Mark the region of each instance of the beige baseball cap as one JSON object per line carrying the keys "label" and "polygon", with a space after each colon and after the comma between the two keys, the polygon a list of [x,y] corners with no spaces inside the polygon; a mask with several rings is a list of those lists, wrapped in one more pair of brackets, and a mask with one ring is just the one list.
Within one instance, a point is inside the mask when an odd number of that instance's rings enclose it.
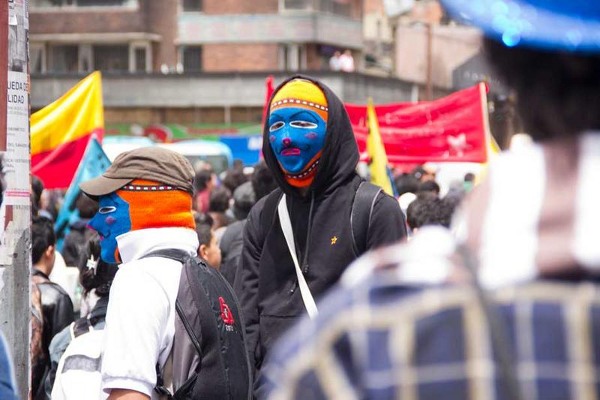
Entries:
{"label": "beige baseball cap", "polygon": [[122,153],[115,159],[110,167],[101,176],[82,183],[79,186],[82,191],[90,197],[95,198],[115,192],[135,179],[141,179],[155,181],[193,194],[193,187],[194,171],[189,161],[183,156],[173,151],[156,146],[157,147],[145,147]]}

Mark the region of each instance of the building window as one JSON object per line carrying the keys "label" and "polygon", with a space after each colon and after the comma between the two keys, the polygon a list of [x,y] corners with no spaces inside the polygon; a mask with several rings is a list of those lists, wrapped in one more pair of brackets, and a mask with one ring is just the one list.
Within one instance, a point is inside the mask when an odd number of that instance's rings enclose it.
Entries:
{"label": "building window", "polygon": [[313,6],[314,0],[279,0],[282,2],[280,3],[283,8],[283,10],[312,10]]}
{"label": "building window", "polygon": [[306,69],[307,61],[306,50],[305,46],[297,44],[281,44],[279,51],[279,66],[281,70],[288,71],[296,71]]}
{"label": "building window", "polygon": [[32,8],[45,7],[100,7],[104,6],[131,7],[136,7],[138,3],[138,0],[30,0],[30,4]]}
{"label": "building window", "polygon": [[42,44],[36,44],[32,43],[30,46],[30,74],[41,74],[46,72],[46,55],[45,46]]}
{"label": "building window", "polygon": [[79,50],[77,45],[51,45],[49,48],[49,63],[48,70],[52,72],[78,72],[78,58]]}
{"label": "building window", "polygon": [[134,50],[134,63],[133,70],[136,72],[146,72],[147,56],[146,48],[144,47],[135,47]]}
{"label": "building window", "polygon": [[93,64],[95,70],[120,72],[129,71],[129,45],[93,45]]}
{"label": "building window", "polygon": [[202,0],[182,0],[182,7],[184,12],[197,12],[202,11]]}
{"label": "building window", "polygon": [[333,14],[347,17],[351,17],[351,0],[320,0],[319,5],[319,11],[326,12]]}
{"label": "building window", "polygon": [[30,63],[31,73],[57,72],[62,73],[86,73],[96,70],[111,72],[150,72],[152,63],[151,47],[149,43],[141,42],[134,43],[108,44],[67,44],[63,45],[40,43],[32,44],[30,48]]}
{"label": "building window", "polygon": [[186,46],[183,48],[182,55],[183,67],[185,72],[202,71],[202,46]]}

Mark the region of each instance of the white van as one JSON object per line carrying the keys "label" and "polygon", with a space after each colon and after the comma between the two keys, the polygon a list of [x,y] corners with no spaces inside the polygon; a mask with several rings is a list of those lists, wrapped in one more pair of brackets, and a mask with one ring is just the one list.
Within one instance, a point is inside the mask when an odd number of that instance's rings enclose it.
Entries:
{"label": "white van", "polygon": [[195,139],[185,140],[172,143],[160,143],[159,146],[178,152],[186,157],[197,171],[201,162],[207,162],[210,164],[217,175],[232,167],[233,163],[233,158],[231,150],[227,145],[218,141]]}
{"label": "white van", "polygon": [[102,147],[111,162],[121,153],[143,147],[154,146],[156,143],[148,137],[142,136],[104,136],[102,143]]}

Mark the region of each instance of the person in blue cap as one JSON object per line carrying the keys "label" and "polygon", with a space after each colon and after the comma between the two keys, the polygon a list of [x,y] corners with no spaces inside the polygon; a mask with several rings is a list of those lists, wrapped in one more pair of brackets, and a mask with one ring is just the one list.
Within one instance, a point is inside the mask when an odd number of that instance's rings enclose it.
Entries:
{"label": "person in blue cap", "polygon": [[336,289],[320,303],[320,314],[313,320],[304,319],[276,344],[262,371],[268,399],[538,399],[597,398],[600,394],[600,293],[597,282],[600,275],[600,191],[596,188],[600,178],[600,19],[600,2],[585,0],[441,0],[450,16],[480,28],[485,35],[483,49],[495,70],[514,91],[523,125],[534,141],[530,147],[502,154],[489,170],[486,180],[469,194],[453,222],[453,233],[440,227],[422,228],[411,242],[370,252],[350,266]]}

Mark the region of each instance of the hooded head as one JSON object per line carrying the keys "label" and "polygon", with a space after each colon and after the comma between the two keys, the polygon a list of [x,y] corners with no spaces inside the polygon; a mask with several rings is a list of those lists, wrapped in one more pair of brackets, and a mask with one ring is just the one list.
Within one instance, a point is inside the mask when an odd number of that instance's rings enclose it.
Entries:
{"label": "hooded head", "polygon": [[117,237],[128,232],[149,228],[180,227],[194,229],[195,225],[192,213],[192,183],[194,172],[192,167],[185,157],[169,150],[156,147],[138,149],[119,155],[111,166],[102,176],[83,183],[79,186],[83,192],[99,202],[99,210],[88,224],[99,233],[101,241],[101,258],[108,263],[120,262],[117,243]]}
{"label": "hooded head", "polygon": [[317,194],[334,188],[354,175],[359,156],[357,147],[349,120],[343,104],[333,92],[320,82],[304,76],[294,76],[281,84],[275,91],[271,99],[267,120],[263,132],[263,153],[267,164],[273,172],[280,187],[288,194],[299,195],[297,188],[307,188]]}

